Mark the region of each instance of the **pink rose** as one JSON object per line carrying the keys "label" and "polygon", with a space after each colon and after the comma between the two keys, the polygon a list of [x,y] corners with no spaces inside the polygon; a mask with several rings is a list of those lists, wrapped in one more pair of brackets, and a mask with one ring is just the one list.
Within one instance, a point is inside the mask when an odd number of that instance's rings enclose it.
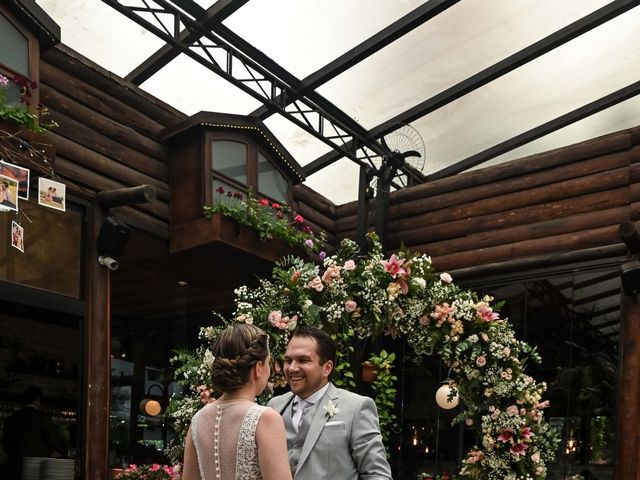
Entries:
{"label": "pink rose", "polygon": [[351,313],[355,311],[357,307],[357,306],[356,302],[352,300],[349,300],[345,302],[345,310],[349,313]]}
{"label": "pink rose", "polygon": [[540,461],[540,453],[538,452],[531,454],[531,460],[535,463],[539,463]]}
{"label": "pink rose", "polygon": [[323,290],[324,286],[323,286],[321,278],[317,276],[309,282],[306,286],[307,288],[312,289],[313,289],[319,292]]}
{"label": "pink rose", "polygon": [[452,282],[452,278],[450,274],[446,272],[444,272],[440,274],[440,280],[446,283],[450,283]]}
{"label": "pink rose", "polygon": [[483,356],[479,356],[476,360],[476,365],[480,367],[482,367],[486,365],[486,358]]}
{"label": "pink rose", "polygon": [[419,320],[420,325],[424,326],[428,326],[430,321],[428,315],[424,315],[420,317]]}
{"label": "pink rose", "polygon": [[506,412],[509,416],[513,416],[517,415],[519,410],[517,406],[513,405],[507,408]]}
{"label": "pink rose", "polygon": [[338,279],[340,278],[340,274],[341,266],[332,265],[327,268],[322,277],[322,281],[327,284],[330,284],[334,279]]}
{"label": "pink rose", "polygon": [[271,311],[269,314],[268,319],[270,323],[274,326],[275,326],[280,323],[281,319],[282,319],[282,315],[281,311]]}
{"label": "pink rose", "polygon": [[347,260],[344,264],[343,268],[348,271],[353,270],[356,268],[356,265],[354,261],[352,260]]}

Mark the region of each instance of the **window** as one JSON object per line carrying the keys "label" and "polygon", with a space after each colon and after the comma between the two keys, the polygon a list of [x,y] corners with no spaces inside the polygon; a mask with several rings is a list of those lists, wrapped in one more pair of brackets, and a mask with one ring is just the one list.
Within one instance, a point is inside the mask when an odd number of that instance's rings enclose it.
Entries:
{"label": "window", "polygon": [[0,50],[0,64],[7,67],[13,71],[29,77],[29,39],[6,17],[0,12],[0,45],[6,45],[12,48],[4,48]]}
{"label": "window", "polygon": [[227,132],[210,132],[209,137],[208,167],[210,171],[209,185],[211,189],[210,197],[213,204],[216,199],[220,186],[226,192],[240,191],[246,194],[249,188],[258,196],[263,196],[280,203],[289,203],[289,181],[272,160],[266,152],[258,151],[258,146],[245,136]]}
{"label": "window", "polygon": [[270,198],[284,203],[288,203],[288,182],[284,177],[277,169],[262,153],[258,152],[258,192]]}
{"label": "window", "polygon": [[247,145],[236,141],[220,140],[213,140],[211,147],[212,154],[211,157],[211,168],[226,177],[246,185],[247,183]]}

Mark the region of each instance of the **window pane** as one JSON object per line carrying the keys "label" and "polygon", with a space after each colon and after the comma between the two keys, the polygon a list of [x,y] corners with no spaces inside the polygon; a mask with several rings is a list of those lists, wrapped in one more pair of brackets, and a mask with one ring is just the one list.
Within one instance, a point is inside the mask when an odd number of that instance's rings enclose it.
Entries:
{"label": "window pane", "polygon": [[288,203],[288,184],[286,180],[269,160],[260,153],[258,153],[258,191],[263,194],[273,199],[284,203]]}
{"label": "window pane", "polygon": [[242,143],[231,141],[217,140],[212,142],[212,149],[211,168],[230,178],[247,185],[247,146]]}
{"label": "window pane", "polygon": [[[223,202],[237,201],[237,195],[239,192],[242,196],[242,199],[246,198],[246,192],[240,191],[235,187],[228,184],[216,178],[212,178],[212,192],[213,204],[216,204],[222,200]],[[236,194],[235,196],[232,194]]]}
{"label": "window pane", "polygon": [[12,48],[4,48],[0,49],[0,63],[1,63],[27,76],[29,75],[28,66],[28,42],[27,38],[23,36],[7,18],[0,14],[0,45],[10,45]]}

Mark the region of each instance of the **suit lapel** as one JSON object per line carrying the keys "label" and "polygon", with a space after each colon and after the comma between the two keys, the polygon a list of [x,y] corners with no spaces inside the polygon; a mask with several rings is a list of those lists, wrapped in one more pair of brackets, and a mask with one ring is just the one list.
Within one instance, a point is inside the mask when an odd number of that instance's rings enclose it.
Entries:
{"label": "suit lapel", "polygon": [[331,382],[329,383],[329,387],[318,403],[315,410],[314,416],[312,420],[300,455],[298,469],[299,470],[308,457],[317,441],[327,420],[326,412],[324,407],[330,399],[337,408],[339,396],[338,391]]}

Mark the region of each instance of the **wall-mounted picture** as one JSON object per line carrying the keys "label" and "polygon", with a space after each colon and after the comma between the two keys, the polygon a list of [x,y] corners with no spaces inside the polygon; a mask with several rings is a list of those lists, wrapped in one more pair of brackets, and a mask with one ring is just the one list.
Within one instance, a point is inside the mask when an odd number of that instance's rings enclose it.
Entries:
{"label": "wall-mounted picture", "polygon": [[23,227],[16,222],[12,220],[11,237],[11,245],[15,248],[24,253],[24,231]]}
{"label": "wall-mounted picture", "polygon": [[4,210],[5,211],[9,210],[18,211],[18,181],[8,176],[2,175],[0,173],[0,211]]}
{"label": "wall-mounted picture", "polygon": [[59,210],[65,211],[66,195],[66,186],[62,183],[41,177],[39,177],[38,188],[38,204]]}
{"label": "wall-mounted picture", "polygon": [[18,183],[18,197],[28,201],[29,195],[30,169],[26,168],[2,161],[0,161],[0,174],[15,179]]}

